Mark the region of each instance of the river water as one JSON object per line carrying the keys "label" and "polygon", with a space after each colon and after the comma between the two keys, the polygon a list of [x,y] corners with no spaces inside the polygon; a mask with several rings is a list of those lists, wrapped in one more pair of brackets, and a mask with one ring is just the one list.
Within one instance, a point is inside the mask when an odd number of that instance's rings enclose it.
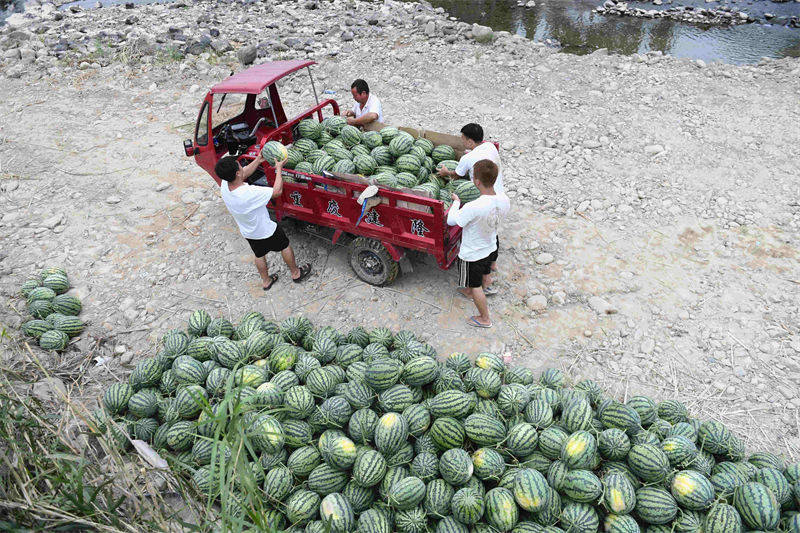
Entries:
{"label": "river water", "polygon": [[[664,2],[663,8],[684,5],[705,8],[729,5],[733,10],[746,12],[758,19],[756,23],[727,27],[705,27],[672,21],[667,19],[645,19],[632,17],[604,16],[591,12],[604,0],[538,0],[533,8],[518,7],[516,0],[431,0],[432,6],[441,7],[460,20],[490,26],[496,31],[503,30],[541,41],[548,39],[558,41],[565,51],[581,54],[604,48],[621,54],[644,53],[657,50],[674,56],[738,64],[758,62],[762,57],[800,57],[800,29],[767,22],[763,15],[768,12],[776,16],[772,21],[800,15],[800,2],[774,3],[766,0],[710,3],[700,0]],[[657,7],[648,2],[630,2],[630,6],[652,9]]]}
{"label": "river water", "polygon": [[[538,0],[534,8],[524,8],[517,5],[517,0],[430,0],[432,5],[444,8],[452,16],[469,23],[478,23],[492,27],[496,31],[504,30],[540,41],[550,40],[559,43],[566,52],[584,54],[602,48],[621,54],[644,53],[651,51],[661,51],[674,56],[738,64],[754,63],[763,58],[800,57],[800,29],[785,27],[785,22],[789,17],[800,16],[800,1],[791,0],[779,3],[763,0],[724,0],[712,3],[701,0],[665,0],[663,8],[684,5],[700,8],[728,6],[737,11],[744,11],[758,20],[754,23],[731,27],[699,26],[662,19],[649,19],[601,15],[591,12],[604,0]],[[23,9],[23,0],[0,0],[0,24],[9,13]],[[79,5],[85,9],[92,8],[98,0],[78,0],[68,5]],[[650,9],[657,7],[650,3],[631,1],[630,5]],[[104,5],[123,3],[127,0],[103,0]],[[157,0],[132,0],[136,3],[149,3]],[[764,18],[766,12],[775,16],[770,20]]]}

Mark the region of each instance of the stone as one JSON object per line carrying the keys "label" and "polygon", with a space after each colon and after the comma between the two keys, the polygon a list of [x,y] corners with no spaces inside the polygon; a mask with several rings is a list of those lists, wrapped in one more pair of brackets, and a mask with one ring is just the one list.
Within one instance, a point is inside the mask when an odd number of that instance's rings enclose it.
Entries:
{"label": "stone", "polygon": [[121,345],[116,345],[114,349],[114,354],[118,356],[120,356],[126,353],[127,349],[128,348],[124,345],[120,344]]}
{"label": "stone", "polygon": [[433,21],[429,21],[425,26],[424,31],[425,35],[431,37],[435,35],[436,35],[436,23]]}
{"label": "stone", "polygon": [[544,252],[537,255],[535,259],[536,263],[542,265],[546,265],[551,263],[555,260],[552,254]]}
{"label": "stone", "polygon": [[648,145],[644,147],[644,150],[645,154],[650,155],[655,155],[660,153],[664,151],[664,147],[660,145],[656,144],[652,144],[654,145]]}
{"label": "stone", "polygon": [[257,56],[257,49],[256,45],[251,45],[240,48],[237,52],[237,57],[240,63],[245,66],[252,64],[255,60]]}
{"label": "stone", "polygon": [[564,305],[566,302],[567,296],[565,292],[561,291],[556,291],[552,296],[552,300],[555,305]]}
{"label": "stone", "polygon": [[618,311],[618,309],[601,297],[597,296],[591,296],[588,301],[589,307],[599,314],[616,314]]}
{"label": "stone", "polygon": [[53,229],[57,226],[62,222],[63,215],[55,215],[44,220],[40,225],[48,229]]}
{"label": "stone", "polygon": [[652,338],[648,338],[643,341],[640,346],[639,351],[643,354],[651,354],[655,348],[655,342]]}
{"label": "stone", "polygon": [[113,195],[111,196],[110,196],[105,199],[106,203],[111,204],[117,204],[121,202],[123,200],[118,196]]}
{"label": "stone", "polygon": [[349,42],[354,40],[354,34],[352,31],[346,30],[348,31],[344,31],[341,35],[341,40],[344,42]]}
{"label": "stone", "polygon": [[547,307],[547,298],[542,295],[534,295],[526,298],[526,306],[533,311],[544,311]]}
{"label": "stone", "polygon": [[66,396],[66,388],[62,380],[54,377],[46,378],[35,383],[32,388],[32,395],[39,400],[43,402],[54,401],[60,400]]}
{"label": "stone", "polygon": [[11,192],[17,190],[19,187],[19,181],[17,180],[12,180],[4,183],[0,182],[0,190],[2,190],[6,192]]}
{"label": "stone", "polygon": [[225,39],[216,39],[211,41],[211,48],[219,54],[225,53],[229,51],[233,50],[233,48],[229,41]]}
{"label": "stone", "polygon": [[603,145],[597,140],[587,140],[583,142],[583,147],[589,149],[593,149],[601,147]]}
{"label": "stone", "polygon": [[491,42],[494,38],[493,30],[489,27],[480,25],[476,23],[473,24],[471,32],[475,41],[481,43],[487,43]]}
{"label": "stone", "polygon": [[156,193],[157,192],[161,192],[166,190],[170,188],[172,184],[165,182],[158,182],[158,183],[155,188]]}

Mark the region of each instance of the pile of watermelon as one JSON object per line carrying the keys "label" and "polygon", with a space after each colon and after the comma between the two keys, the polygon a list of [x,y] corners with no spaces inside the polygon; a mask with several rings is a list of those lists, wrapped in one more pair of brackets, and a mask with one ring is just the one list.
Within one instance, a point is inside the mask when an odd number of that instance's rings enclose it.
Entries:
{"label": "pile of watermelon", "polygon": [[66,294],[70,287],[67,273],[63,268],[51,267],[43,270],[23,283],[20,290],[21,296],[27,299],[27,310],[32,318],[23,324],[21,330],[26,336],[36,339],[42,349],[60,351],[65,349],[71,337],[75,337],[83,331],[84,323],[78,316],[82,309],[81,301],[74,295]]}
{"label": "pile of watermelon", "polygon": [[[537,376],[528,368],[510,365],[499,355],[481,352],[474,359],[456,352],[440,360],[432,347],[407,331],[358,327],[345,332],[295,316],[276,324],[255,311],[244,315],[238,325],[197,310],[190,315],[187,329],[167,332],[157,356],[140,360],[126,382],[113,384],[103,395],[102,408],[95,414],[96,430],[110,432],[118,444],[128,446],[128,437],[147,441],[195,484],[200,493],[233,509],[246,521],[254,515],[278,530],[295,532],[424,533],[512,532],[519,533],[637,533],[777,531],[800,532],[800,463],[789,464],[772,452],[746,454],[743,441],[720,422],[693,419],[682,402],[635,396],[622,403],[607,396],[595,382],[585,379],[571,386],[560,369],[548,369]],[[220,470],[236,454],[246,457],[263,508],[255,512],[237,490],[221,493]],[[233,445],[225,413],[240,412],[250,445]]]}
{"label": "pile of watermelon", "polygon": [[309,174],[319,175],[324,171],[361,175],[373,178],[376,184],[383,187],[409,189],[442,201],[449,205],[454,191],[464,203],[477,199],[480,193],[473,183],[467,179],[445,180],[436,174],[441,166],[454,170],[457,164],[455,150],[449,145],[434,145],[430,140],[413,136],[394,127],[385,127],[378,131],[363,132],[358,128],[347,124],[346,119],[340,116],[331,116],[320,122],[314,119],[305,119],[298,124],[297,131],[299,138],[287,149],[278,141],[271,141],[265,145],[263,152],[267,161],[274,161],[284,150],[288,150],[287,168]]}

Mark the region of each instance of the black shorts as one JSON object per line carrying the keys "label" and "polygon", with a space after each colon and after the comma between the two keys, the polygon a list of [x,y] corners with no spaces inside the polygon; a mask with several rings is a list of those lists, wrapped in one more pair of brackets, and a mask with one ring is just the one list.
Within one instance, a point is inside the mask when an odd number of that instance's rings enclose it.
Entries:
{"label": "black shorts", "polygon": [[491,253],[488,257],[490,262],[496,262],[498,257],[499,247],[499,237],[497,237],[497,245],[496,250]]}
{"label": "black shorts", "polygon": [[264,239],[247,239],[248,242],[256,258],[260,258],[266,256],[268,252],[279,252],[287,248],[290,244],[287,237],[280,226],[278,225],[272,236]]}
{"label": "black shorts", "polygon": [[482,287],[483,276],[491,273],[491,254],[485,258],[470,262],[459,259],[459,287],[470,288]]}

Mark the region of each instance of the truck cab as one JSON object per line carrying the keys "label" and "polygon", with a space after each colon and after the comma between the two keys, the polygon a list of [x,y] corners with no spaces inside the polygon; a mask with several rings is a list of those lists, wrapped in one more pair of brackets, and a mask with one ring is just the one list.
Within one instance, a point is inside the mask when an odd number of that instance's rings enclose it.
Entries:
{"label": "truck cab", "polygon": [[[295,138],[294,128],[299,121],[317,114],[321,121],[323,108],[331,106],[333,114],[339,115],[339,108],[334,100],[319,101],[310,68],[315,61],[293,60],[264,63],[232,75],[211,88],[202,102],[195,127],[193,138],[184,141],[185,155],[194,157],[197,164],[207,172],[219,184],[220,180],[214,171],[216,163],[227,154],[241,156],[246,153],[253,158],[268,140],[276,140],[289,145]],[[277,86],[278,80],[306,68],[310,79],[316,103],[296,117],[286,117]]]}

